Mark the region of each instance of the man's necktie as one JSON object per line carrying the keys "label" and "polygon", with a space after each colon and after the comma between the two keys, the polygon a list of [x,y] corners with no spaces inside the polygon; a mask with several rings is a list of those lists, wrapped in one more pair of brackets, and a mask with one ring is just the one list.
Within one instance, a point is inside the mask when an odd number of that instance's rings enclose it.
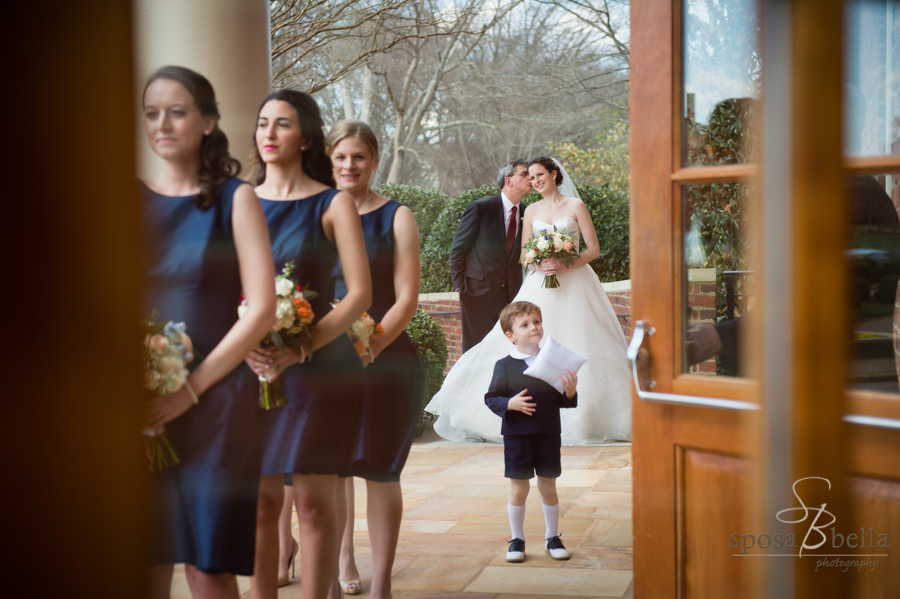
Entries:
{"label": "man's necktie", "polygon": [[507,255],[511,252],[515,242],[517,227],[516,217],[517,211],[517,206],[514,205],[511,210],[509,224],[507,234]]}

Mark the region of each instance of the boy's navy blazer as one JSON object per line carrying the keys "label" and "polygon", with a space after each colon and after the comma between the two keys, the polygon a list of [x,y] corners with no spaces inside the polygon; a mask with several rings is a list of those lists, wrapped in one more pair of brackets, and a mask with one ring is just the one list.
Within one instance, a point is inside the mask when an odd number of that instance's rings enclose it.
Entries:
{"label": "boy's navy blazer", "polygon": [[[501,434],[506,435],[541,434],[561,434],[559,408],[577,408],[577,394],[570,400],[564,393],[560,393],[553,387],[541,380],[524,374],[528,366],[524,360],[507,356],[496,363],[489,389],[485,396],[485,404],[495,413],[503,419]],[[525,389],[529,391],[525,394],[534,398],[529,402],[536,404],[534,413],[530,415],[517,411],[507,410],[509,399]]]}

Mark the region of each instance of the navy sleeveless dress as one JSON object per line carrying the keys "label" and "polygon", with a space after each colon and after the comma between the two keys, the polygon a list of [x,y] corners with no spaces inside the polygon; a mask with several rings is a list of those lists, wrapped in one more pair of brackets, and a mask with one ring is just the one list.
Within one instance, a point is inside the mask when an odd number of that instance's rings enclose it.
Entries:
{"label": "navy sleeveless dress", "polygon": [[[363,374],[362,364],[348,336],[342,334],[329,344],[315,351],[311,361],[291,365],[279,376],[287,401],[286,406],[262,412],[263,428],[263,474],[347,474],[352,463],[354,446],[352,437],[358,428],[362,399],[361,381]],[[318,293],[318,297],[309,301],[317,321],[331,310],[328,295],[331,274],[338,259],[337,246],[326,237],[321,219],[338,190],[329,189],[304,199],[283,201],[261,200],[269,227],[276,272],[280,272],[286,262],[294,261],[294,278],[299,284]]]}
{"label": "navy sleeveless dress", "polygon": [[[424,390],[424,373],[413,344],[405,330],[365,368],[366,399],[356,447],[352,474],[380,482],[398,481],[407,459],[418,421],[421,415]],[[368,314],[379,323],[396,301],[394,285],[394,239],[393,222],[399,203],[390,199],[385,205],[361,216],[362,224],[372,280],[373,299]],[[346,294],[339,263],[334,270],[334,294],[338,299]]]}
{"label": "navy sleeveless dress", "polygon": [[[261,456],[259,411],[255,377],[242,364],[199,397],[199,403],[165,426],[167,436],[182,462],[151,475],[150,563],[154,565],[188,563],[207,573],[253,574],[257,501]],[[217,203],[203,211],[193,204],[193,196],[175,197],[159,195],[145,186],[141,220],[145,282],[143,308],[147,314],[157,309],[160,321],[183,321],[199,356],[208,356],[237,320],[237,309],[242,289],[231,221],[234,192],[243,181],[233,178],[220,185]]]}

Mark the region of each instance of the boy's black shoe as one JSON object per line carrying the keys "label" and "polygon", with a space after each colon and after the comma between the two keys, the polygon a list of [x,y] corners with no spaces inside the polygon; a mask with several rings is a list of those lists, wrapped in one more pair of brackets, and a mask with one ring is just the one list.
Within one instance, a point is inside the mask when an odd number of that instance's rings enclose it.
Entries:
{"label": "boy's black shoe", "polygon": [[555,536],[545,540],[545,550],[554,560],[568,560],[571,556],[564,546],[559,536]]}
{"label": "boy's black shoe", "polygon": [[523,562],[525,558],[525,542],[523,539],[515,538],[508,542],[510,546],[505,557],[507,562]]}

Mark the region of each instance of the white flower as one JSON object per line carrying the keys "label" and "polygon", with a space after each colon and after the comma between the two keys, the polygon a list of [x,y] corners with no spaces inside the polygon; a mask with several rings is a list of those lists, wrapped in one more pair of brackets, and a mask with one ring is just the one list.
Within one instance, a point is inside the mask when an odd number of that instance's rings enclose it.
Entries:
{"label": "white flower", "polygon": [[183,368],[182,362],[178,357],[172,356],[163,356],[159,362],[159,367],[160,373],[164,376],[170,376],[174,373]]}
{"label": "white flower", "polygon": [[287,329],[293,326],[296,314],[296,312],[290,299],[278,298],[276,302],[276,322],[273,328],[277,330]]}
{"label": "white flower", "polygon": [[560,247],[562,245],[563,239],[561,234],[557,232],[553,234],[553,242],[556,247]]}
{"label": "white flower", "polygon": [[155,371],[151,370],[144,373],[144,388],[151,391],[155,390],[159,383],[161,378],[159,373]]}
{"label": "white flower", "polygon": [[533,249],[527,251],[525,257],[526,255],[526,262],[530,264],[533,263],[536,257],[536,253]]}
{"label": "white flower", "polygon": [[237,309],[239,318],[243,318],[246,314],[248,310],[248,305],[247,307],[246,303],[243,303],[239,305]]}
{"label": "white flower", "polygon": [[537,243],[536,245],[538,250],[543,251],[547,250],[550,246],[550,242],[546,239],[542,238],[540,238]]}
{"label": "white flower", "polygon": [[171,373],[171,387],[170,385],[171,393],[181,389],[184,385],[189,374],[186,368],[181,368],[175,372]]}
{"label": "white flower", "polygon": [[286,278],[276,279],[275,286],[276,284],[276,295],[283,297],[290,297],[292,294],[295,287],[294,283],[290,279]]}

